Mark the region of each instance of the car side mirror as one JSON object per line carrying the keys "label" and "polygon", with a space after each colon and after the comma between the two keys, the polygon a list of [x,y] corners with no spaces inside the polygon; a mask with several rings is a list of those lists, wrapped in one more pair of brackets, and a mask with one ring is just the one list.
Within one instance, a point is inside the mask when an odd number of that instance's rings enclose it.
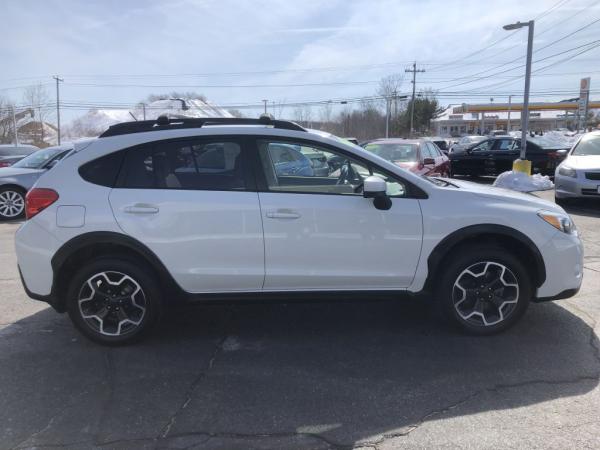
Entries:
{"label": "car side mirror", "polygon": [[45,169],[49,170],[50,169],[57,165],[57,164],[59,160],[55,159],[48,163],[45,167]]}
{"label": "car side mirror", "polygon": [[366,178],[363,183],[363,196],[366,198],[372,198],[374,199],[373,203],[376,208],[382,210],[389,210],[392,205],[392,200],[386,195],[387,185],[384,179],[373,175]]}
{"label": "car side mirror", "polygon": [[433,158],[424,158],[423,164],[426,165],[434,165],[435,163],[435,159]]}

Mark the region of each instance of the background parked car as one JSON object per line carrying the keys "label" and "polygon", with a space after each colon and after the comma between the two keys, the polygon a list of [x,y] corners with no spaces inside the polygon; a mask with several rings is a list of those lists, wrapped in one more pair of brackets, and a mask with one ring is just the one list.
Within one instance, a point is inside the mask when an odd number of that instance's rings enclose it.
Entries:
{"label": "background parked car", "polygon": [[[469,175],[473,176],[484,175],[497,175],[503,172],[512,170],[512,162],[520,156],[520,139],[510,136],[501,136],[488,138],[478,143],[473,144],[462,150],[453,151],[450,156],[451,175]],[[532,163],[532,171],[543,174],[553,175],[555,169],[567,154],[568,148],[563,144],[539,137],[528,138],[526,156]]]}
{"label": "background parked car", "polygon": [[6,167],[10,166],[39,149],[32,145],[20,145],[4,144],[0,146],[0,167]]}
{"label": "background parked car", "polygon": [[555,197],[556,203],[563,204],[567,203],[570,199],[579,198],[593,198],[600,199],[600,131],[585,134],[575,145],[566,158],[558,167],[555,173]]}
{"label": "background parked car", "polygon": [[330,167],[328,163],[326,155],[322,152],[314,151],[314,149],[306,148],[301,148],[302,154],[307,157],[310,161],[311,167],[313,168],[314,176],[325,177],[329,175],[330,171]]}
{"label": "background parked car", "polygon": [[282,144],[270,144],[269,147],[268,152],[278,176],[292,175],[305,176],[314,176],[314,171],[310,159],[301,152],[300,149],[295,146]]}
{"label": "background parked car", "polygon": [[23,216],[25,205],[25,196],[27,192],[44,172],[52,167],[62,158],[71,151],[72,146],[58,146],[39,150],[20,160],[11,167],[0,168],[0,220],[15,219]]}
{"label": "background parked car", "polygon": [[449,160],[435,144],[426,139],[416,139],[412,140],[402,139],[379,139],[366,145],[365,149],[401,167],[421,175],[430,176],[448,176],[450,168],[449,164]]}

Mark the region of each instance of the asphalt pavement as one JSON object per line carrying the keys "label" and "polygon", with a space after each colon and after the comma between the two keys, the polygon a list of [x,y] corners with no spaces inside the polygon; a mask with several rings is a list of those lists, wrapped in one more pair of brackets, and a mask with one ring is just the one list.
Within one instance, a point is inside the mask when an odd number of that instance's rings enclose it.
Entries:
{"label": "asphalt pavement", "polygon": [[77,333],[66,316],[26,297],[18,277],[12,239],[18,223],[0,223],[0,448],[235,449],[456,448],[600,448],[600,345],[598,341],[600,310],[600,205],[582,204],[570,210],[585,243],[585,274],[583,287],[577,297],[553,303],[532,304],[522,321],[506,333],[486,338],[462,335],[438,320],[426,305],[412,301],[393,302],[373,301],[309,304],[264,304],[195,307],[167,315],[160,328],[141,344],[120,348],[106,348],[91,343]]}

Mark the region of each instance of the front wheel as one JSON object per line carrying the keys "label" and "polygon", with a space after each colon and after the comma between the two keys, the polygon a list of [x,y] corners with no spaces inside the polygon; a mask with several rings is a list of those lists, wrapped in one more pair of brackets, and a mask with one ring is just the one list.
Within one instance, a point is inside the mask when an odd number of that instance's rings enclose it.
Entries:
{"label": "front wheel", "polygon": [[80,269],[73,278],[68,288],[67,307],[69,315],[74,324],[86,337],[100,344],[111,345],[127,344],[139,339],[148,332],[157,321],[161,312],[161,302],[159,288],[144,266],[127,260],[112,258],[98,258]]}
{"label": "front wheel", "polygon": [[469,333],[481,335],[493,334],[504,330],[515,324],[527,309],[533,290],[529,275],[521,262],[500,247],[466,247],[455,252],[456,257],[444,267],[444,275],[438,289],[438,298],[446,315],[453,323]]}

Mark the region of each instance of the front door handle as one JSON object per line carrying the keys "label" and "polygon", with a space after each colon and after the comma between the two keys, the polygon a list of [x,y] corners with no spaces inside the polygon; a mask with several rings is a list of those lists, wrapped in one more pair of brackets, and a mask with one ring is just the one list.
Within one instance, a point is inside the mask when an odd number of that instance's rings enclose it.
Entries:
{"label": "front door handle", "polygon": [[277,210],[271,210],[266,212],[266,217],[274,219],[298,219],[302,215],[295,211],[288,209],[279,209]]}
{"label": "front door handle", "polygon": [[146,204],[141,204],[137,204],[131,205],[124,207],[124,212],[132,214],[155,214],[159,212],[159,208],[157,206]]}

